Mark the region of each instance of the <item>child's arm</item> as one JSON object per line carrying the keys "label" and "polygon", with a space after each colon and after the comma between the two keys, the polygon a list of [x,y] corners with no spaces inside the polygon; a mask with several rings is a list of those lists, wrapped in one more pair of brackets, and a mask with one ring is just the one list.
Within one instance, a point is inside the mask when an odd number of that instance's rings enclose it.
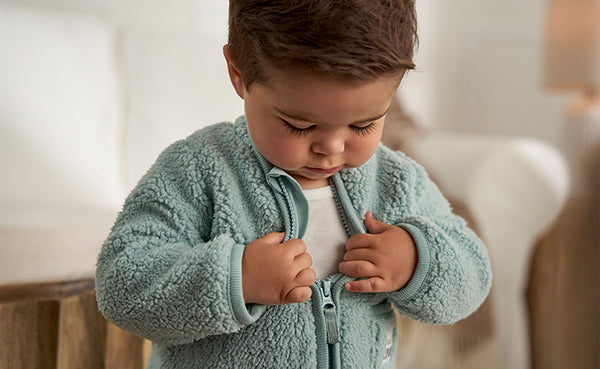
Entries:
{"label": "child's arm", "polygon": [[[242,289],[242,259],[245,245],[240,241],[240,233],[213,235],[212,230],[216,217],[225,215],[214,205],[205,177],[200,177],[198,158],[206,157],[188,148],[185,142],[179,142],[165,151],[128,198],[110,234],[104,244],[97,261],[96,284],[98,304],[103,314],[112,322],[125,329],[152,340],[175,344],[188,343],[209,335],[232,333],[256,321],[265,309],[261,305],[246,306]],[[214,196],[224,195],[216,192]]]}
{"label": "child's arm", "polygon": [[420,166],[414,165],[414,171],[399,190],[404,197],[402,217],[387,213],[382,215],[384,223],[377,221],[367,214],[365,222],[370,234],[361,234],[351,237],[348,242],[346,255],[340,266],[340,271],[354,277],[367,279],[352,282],[347,286],[351,291],[370,292],[385,292],[401,313],[419,321],[432,324],[448,324],[464,318],[476,310],[488,294],[491,284],[491,267],[486,248],[474,232],[467,227],[463,219],[453,214],[447,201]]}

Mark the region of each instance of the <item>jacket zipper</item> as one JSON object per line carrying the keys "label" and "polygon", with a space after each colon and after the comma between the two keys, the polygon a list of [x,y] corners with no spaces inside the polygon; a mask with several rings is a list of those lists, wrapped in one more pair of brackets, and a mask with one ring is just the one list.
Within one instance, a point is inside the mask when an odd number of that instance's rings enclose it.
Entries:
{"label": "jacket zipper", "polygon": [[340,175],[339,173],[331,177],[330,184],[338,210],[342,220],[342,223],[349,237],[350,236],[360,233],[366,233],[367,231],[362,221],[358,216],[352,206]]}
{"label": "jacket zipper", "polygon": [[[317,281],[315,286],[319,291],[321,304],[314,306],[318,309],[320,306],[323,316],[323,322],[325,326],[325,333],[327,345],[325,356],[321,356],[323,364],[327,363],[327,368],[339,368],[341,364],[339,354],[340,332],[339,328],[336,303],[333,298],[333,293],[334,287],[339,293],[340,284],[343,286],[346,282],[354,278],[344,276],[333,281],[329,280]],[[365,232],[364,227],[358,218],[351,216],[346,212],[351,210],[347,209],[345,204],[341,197],[347,197],[344,188],[338,190],[338,186],[344,186],[340,178],[333,178],[330,183],[342,222],[346,231],[349,236],[358,233]],[[286,241],[292,238],[298,237],[298,229],[295,211],[295,205],[281,178],[277,178],[277,183],[281,190],[281,196],[276,196],[280,206],[287,209],[287,213],[284,211],[284,223],[287,223]]]}
{"label": "jacket zipper", "polygon": [[295,214],[295,205],[292,200],[284,184],[282,179],[280,177],[276,179],[279,185],[284,198],[285,203],[287,207],[289,216],[287,218],[289,226],[286,234],[285,241],[289,240],[293,238],[298,237],[298,232],[296,224],[297,220]]}
{"label": "jacket zipper", "polygon": [[339,327],[338,327],[336,307],[335,303],[332,298],[331,283],[328,279],[320,282],[320,289],[322,300],[322,308],[325,322],[327,338],[327,343],[330,345],[334,344],[339,343],[340,339]]}

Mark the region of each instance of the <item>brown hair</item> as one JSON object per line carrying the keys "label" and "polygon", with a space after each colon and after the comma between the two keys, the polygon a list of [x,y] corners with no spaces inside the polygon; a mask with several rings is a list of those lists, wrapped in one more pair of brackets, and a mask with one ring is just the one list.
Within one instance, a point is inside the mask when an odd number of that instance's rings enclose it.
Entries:
{"label": "brown hair", "polygon": [[265,67],[270,66],[280,69],[295,67],[305,68],[317,74],[351,82],[362,81],[371,81],[385,75],[402,75],[407,69],[415,69],[412,59],[417,40],[417,26],[414,0],[229,0],[229,32],[228,41],[230,53],[236,67],[241,73],[246,89],[254,82],[267,82]]}

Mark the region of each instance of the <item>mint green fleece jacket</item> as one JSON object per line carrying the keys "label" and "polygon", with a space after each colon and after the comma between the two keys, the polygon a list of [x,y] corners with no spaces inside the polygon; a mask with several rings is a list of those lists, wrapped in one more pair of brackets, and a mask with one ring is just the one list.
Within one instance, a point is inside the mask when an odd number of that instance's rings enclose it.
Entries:
{"label": "mint green fleece jacket", "polygon": [[344,289],[344,283],[352,278],[338,273],[312,285],[312,298],[304,303],[275,306],[245,305],[242,294],[241,261],[245,245],[269,232],[286,232],[286,240],[302,235],[306,220],[302,214],[303,198],[295,181],[275,168],[259,154],[250,137],[243,116],[234,123],[222,123],[205,128],[166,149],[128,197],[98,257],[96,290],[99,307],[106,318],[122,328],[154,341],[148,368],[393,368],[397,332],[392,304],[399,313],[422,322],[434,324],[452,324],[475,311],[487,295],[491,282],[491,269],[486,248],[460,217],[453,214],[448,203],[420,166],[410,159],[381,145],[371,159],[359,168],[345,169],[332,177],[331,182],[343,222],[349,235],[365,231],[362,220],[366,211],[372,211],[376,219],[405,228],[416,242],[419,260],[415,274],[404,289],[390,293],[351,293]]}

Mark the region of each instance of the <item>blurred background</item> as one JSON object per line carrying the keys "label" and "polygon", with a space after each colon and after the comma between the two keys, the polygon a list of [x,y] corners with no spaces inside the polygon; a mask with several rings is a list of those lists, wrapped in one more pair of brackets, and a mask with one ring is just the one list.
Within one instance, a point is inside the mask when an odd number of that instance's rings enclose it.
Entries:
{"label": "blurred background", "polygon": [[[227,77],[221,49],[226,40],[227,2],[222,0],[183,0],[175,2],[123,0],[24,0],[16,1],[2,0],[0,18],[2,49],[0,90],[2,101],[1,140],[3,179],[0,192],[2,208],[66,208],[114,208],[119,206],[123,197],[166,145],[209,123],[233,119],[243,112],[242,101],[234,94]],[[420,45],[416,59],[418,68],[408,76],[399,94],[407,111],[419,125],[451,131],[497,135],[526,136],[543,139],[553,145],[559,145],[563,110],[578,92],[556,92],[543,88],[545,0],[494,2],[496,1],[419,1]],[[10,210],[7,221],[22,221]]]}
{"label": "blurred background", "polygon": [[[597,368],[600,362],[598,244],[598,146],[600,111],[597,92],[600,85],[600,1],[596,0],[428,0],[418,0],[420,44],[415,60],[418,69],[409,73],[401,87],[386,129],[385,143],[408,153],[426,167],[457,210],[461,210],[488,245],[495,269],[495,285],[486,315],[457,332],[440,332],[404,323],[398,368]],[[227,34],[227,2],[223,0],[0,0],[0,235],[0,303],[11,304],[0,313],[0,368],[17,368],[34,351],[47,351],[58,367],[76,367],[63,344],[33,346],[12,339],[28,329],[7,321],[25,299],[19,286],[92,279],[96,254],[128,192],[166,146],[211,123],[233,120],[243,113],[243,103],[230,86],[222,53]],[[100,357],[90,356],[87,367],[109,367],[106,351],[113,346],[102,339]],[[58,319],[50,335],[61,337],[62,321]],[[434,354],[425,347],[434,338],[439,343]],[[64,295],[45,296],[44,300],[59,301]]]}

